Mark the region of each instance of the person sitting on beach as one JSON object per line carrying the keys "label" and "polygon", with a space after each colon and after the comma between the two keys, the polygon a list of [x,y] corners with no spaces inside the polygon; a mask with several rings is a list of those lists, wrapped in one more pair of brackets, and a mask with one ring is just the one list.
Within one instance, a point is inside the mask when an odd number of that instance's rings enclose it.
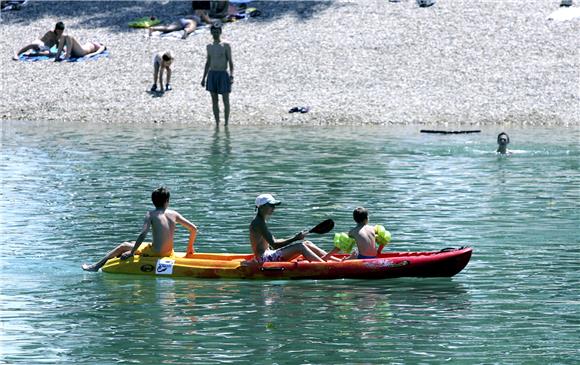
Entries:
{"label": "person sitting on beach", "polygon": [[213,19],[217,19],[222,21],[227,17],[229,10],[229,1],[222,1],[212,0],[210,2],[209,17]]}
{"label": "person sitting on beach", "polygon": [[179,20],[168,25],[158,25],[149,27],[149,36],[151,36],[153,31],[158,31],[163,33],[167,33],[184,30],[184,33],[181,39],[186,39],[189,35],[195,31],[197,27],[201,22],[201,18],[197,15],[192,15],[192,16],[181,18]]}
{"label": "person sitting on beach", "polygon": [[201,18],[201,20],[207,24],[211,24],[211,20],[208,15],[208,11],[210,10],[211,6],[211,5],[209,0],[202,0],[200,1],[192,1],[192,7],[193,13]]}
{"label": "person sitting on beach", "polygon": [[[215,22],[211,27],[211,34],[213,38],[213,43],[206,46],[207,56],[203,77],[201,83],[202,87],[205,87],[211,94],[214,117],[217,125],[219,125],[219,115],[218,94],[222,95],[224,106],[224,115],[225,125],[228,124],[230,110],[229,97],[234,76],[233,75],[234,69],[230,45],[226,42],[222,42],[220,38],[222,31],[221,24]],[[230,74],[226,71],[229,65]]]}
{"label": "person sitting on beach", "polygon": [[292,242],[303,240],[309,231],[303,231],[298,233],[292,237],[287,239],[276,239],[269,230],[266,222],[272,215],[276,206],[282,202],[276,200],[271,194],[261,194],[256,198],[255,205],[258,212],[249,227],[250,235],[250,241],[255,258],[259,263],[281,261],[289,261],[301,255],[305,258],[310,261],[322,262],[327,253],[319,248],[310,241],[305,241],[297,243]]}
{"label": "person sitting on beach", "polygon": [[497,139],[498,147],[496,152],[502,154],[508,154],[510,153],[507,147],[510,142],[509,136],[504,132],[501,132],[497,137]]}
{"label": "person sitting on beach", "polygon": [[13,60],[18,60],[20,55],[25,53],[30,50],[38,52],[41,54],[50,54],[50,49],[54,46],[58,44],[60,38],[64,32],[65,26],[63,22],[57,22],[53,31],[48,31],[40,38],[27,45],[14,54]]}
{"label": "person sitting on beach", "polygon": [[[124,242],[111,251],[102,259],[98,262],[92,265],[86,264],[82,265],[83,270],[90,271],[97,271],[111,258],[120,257],[123,261],[136,254],[145,256],[160,257],[173,256],[174,238],[176,222],[188,229],[190,233],[188,247],[191,249],[195,240],[197,232],[197,227],[179,214],[178,212],[168,209],[170,196],[170,192],[165,187],[161,187],[153,191],[151,198],[156,209],[146,212],[142,230],[136,242]],[[152,243],[142,244],[146,237],[150,228],[152,228],[153,236]]]}
{"label": "person sitting on beach", "polygon": [[[95,55],[103,52],[106,48],[103,44],[96,42],[88,42],[82,45],[78,41],[77,39],[70,35],[64,35],[60,37],[57,52],[55,56],[55,61],[57,62],[70,59],[71,57],[78,58],[82,57]],[[66,46],[65,55],[63,59],[59,59],[61,54]]]}
{"label": "person sitting on beach", "polygon": [[[155,93],[157,90],[157,82],[159,81],[160,90],[161,92],[173,90],[170,84],[172,71],[171,66],[174,59],[173,55],[171,51],[170,51],[156,53],[153,60],[154,66],[154,83],[150,91]],[[163,76],[164,72],[167,72],[165,90],[163,84]]]}

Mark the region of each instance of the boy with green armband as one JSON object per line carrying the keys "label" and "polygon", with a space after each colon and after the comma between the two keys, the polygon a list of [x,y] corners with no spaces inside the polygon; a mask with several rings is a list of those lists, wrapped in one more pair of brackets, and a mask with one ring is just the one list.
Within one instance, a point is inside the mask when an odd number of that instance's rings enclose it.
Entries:
{"label": "boy with green armband", "polygon": [[[341,251],[348,253],[352,252],[355,245],[357,246],[357,251],[353,252],[347,259],[372,259],[377,257],[381,252],[383,247],[389,243],[392,235],[381,225],[372,226],[368,224],[368,209],[361,207],[357,207],[353,212],[353,219],[358,224],[347,233],[336,233],[334,239],[335,248],[326,256],[330,256]],[[376,246],[377,242],[379,245],[378,251]]]}

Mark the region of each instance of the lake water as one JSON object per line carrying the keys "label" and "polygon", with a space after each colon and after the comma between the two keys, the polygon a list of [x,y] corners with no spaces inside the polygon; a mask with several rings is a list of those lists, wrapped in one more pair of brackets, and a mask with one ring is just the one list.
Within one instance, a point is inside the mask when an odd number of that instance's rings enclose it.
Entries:
{"label": "lake water", "polygon": [[[104,125],[2,122],[1,157],[0,236],[3,244],[0,265],[0,363],[7,364],[418,364],[446,363],[455,364],[572,364],[580,362],[580,237],[579,233],[580,157],[578,128],[508,128],[515,154],[502,158],[493,153],[499,128],[489,126],[480,134],[446,136],[419,134],[420,127],[231,127],[227,130],[183,125]],[[465,270],[453,278],[421,279],[250,282],[151,278],[83,272],[79,264],[96,260],[117,243],[137,237],[144,212],[151,207],[150,192],[161,183],[171,188],[171,206],[199,226],[197,252],[249,252],[247,227],[254,214],[253,203],[256,194],[270,191],[283,201],[270,223],[277,237],[288,236],[330,217],[336,221],[335,231],[345,231],[353,225],[351,213],[358,204],[369,208],[371,223],[384,224],[394,236],[387,250],[422,251],[469,245],[475,250],[471,261]],[[188,236],[183,228],[177,233],[176,250],[184,251]],[[331,249],[331,235],[311,238],[323,248]]]}

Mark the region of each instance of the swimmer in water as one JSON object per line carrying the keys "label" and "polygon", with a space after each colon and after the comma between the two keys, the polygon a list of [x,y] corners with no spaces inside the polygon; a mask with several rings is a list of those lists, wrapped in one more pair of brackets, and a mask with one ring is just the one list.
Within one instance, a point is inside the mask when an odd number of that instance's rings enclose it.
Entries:
{"label": "swimmer in water", "polygon": [[509,136],[504,132],[501,132],[497,137],[497,139],[498,147],[496,152],[501,154],[503,155],[508,154],[510,153],[507,147],[510,142]]}

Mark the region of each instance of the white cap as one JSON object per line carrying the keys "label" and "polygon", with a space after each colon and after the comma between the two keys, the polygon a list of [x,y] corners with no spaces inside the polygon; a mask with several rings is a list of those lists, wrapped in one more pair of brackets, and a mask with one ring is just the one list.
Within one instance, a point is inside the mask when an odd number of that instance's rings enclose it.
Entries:
{"label": "white cap", "polygon": [[260,194],[256,199],[255,203],[256,207],[259,207],[266,204],[277,205],[281,204],[281,202],[277,200],[270,194]]}

